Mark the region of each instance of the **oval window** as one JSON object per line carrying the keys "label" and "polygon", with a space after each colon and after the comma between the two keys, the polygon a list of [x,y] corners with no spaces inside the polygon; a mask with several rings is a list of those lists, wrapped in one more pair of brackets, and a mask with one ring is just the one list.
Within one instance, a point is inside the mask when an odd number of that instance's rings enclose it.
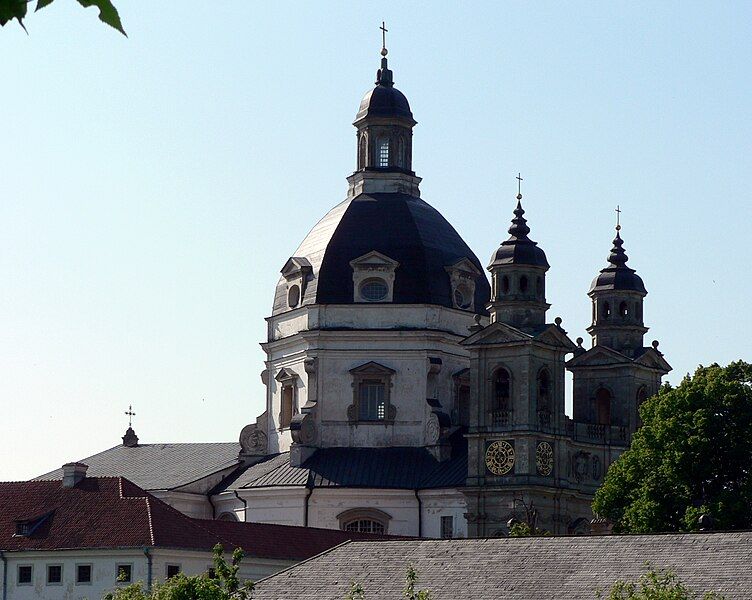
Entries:
{"label": "oval window", "polygon": [[288,307],[292,308],[296,307],[300,301],[300,289],[298,285],[292,285],[288,291]]}
{"label": "oval window", "polygon": [[468,290],[464,287],[461,286],[455,289],[454,296],[455,305],[461,309],[465,309],[469,308],[470,304],[470,295]]}
{"label": "oval window", "polygon": [[361,296],[365,301],[374,302],[382,301],[387,297],[388,291],[388,287],[385,281],[381,279],[368,279],[361,285],[360,292]]}

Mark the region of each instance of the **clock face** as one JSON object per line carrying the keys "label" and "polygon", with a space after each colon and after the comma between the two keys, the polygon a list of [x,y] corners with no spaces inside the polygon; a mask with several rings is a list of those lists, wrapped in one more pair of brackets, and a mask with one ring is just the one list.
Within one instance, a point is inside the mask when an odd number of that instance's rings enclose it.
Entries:
{"label": "clock face", "polygon": [[515,454],[514,447],[507,441],[502,440],[491,443],[486,450],[485,459],[486,465],[489,471],[495,475],[505,475],[509,473],[514,466],[515,460]]}
{"label": "clock face", "polygon": [[536,449],[536,464],[539,475],[547,476],[551,474],[553,469],[554,463],[553,448],[549,443],[544,441],[545,442],[539,442]]}

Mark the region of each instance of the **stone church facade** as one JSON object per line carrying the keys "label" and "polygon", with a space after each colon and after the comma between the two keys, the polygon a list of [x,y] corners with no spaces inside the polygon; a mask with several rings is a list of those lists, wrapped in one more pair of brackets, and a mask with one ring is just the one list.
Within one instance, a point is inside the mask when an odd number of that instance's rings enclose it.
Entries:
{"label": "stone church facade", "polygon": [[[591,519],[590,502],[609,465],[626,447],[639,424],[638,405],[658,390],[662,376],[671,369],[655,344],[644,348],[643,300],[647,292],[636,271],[628,267],[619,230],[606,265],[588,291],[593,307],[590,349],[570,339],[558,319],[548,323],[545,279],[549,266],[544,251],[532,240],[519,194],[507,240],[495,251],[489,264],[490,286],[482,264],[452,226],[420,196],[420,179],[412,169],[412,134],[416,123],[405,95],[395,88],[384,50],[375,85],[364,97],[356,116],[356,171],[348,177],[347,198],[328,212],[281,267],[265,344],[266,411],[241,431],[237,459],[196,468],[185,484],[168,489],[155,481],[149,490],[190,515],[429,537],[481,537],[507,534],[510,519],[528,520],[555,534],[587,531]],[[142,446],[134,435],[124,439],[125,447],[85,459],[95,476],[108,471],[140,480],[127,470]],[[573,419],[565,414],[565,370],[574,374]]]}

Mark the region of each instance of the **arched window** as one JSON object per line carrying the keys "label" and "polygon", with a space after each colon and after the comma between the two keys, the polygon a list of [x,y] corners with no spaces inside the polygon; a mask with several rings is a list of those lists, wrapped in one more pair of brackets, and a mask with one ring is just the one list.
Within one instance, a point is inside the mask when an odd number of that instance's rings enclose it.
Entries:
{"label": "arched window", "polygon": [[520,292],[525,293],[527,292],[528,288],[528,280],[527,276],[522,276],[520,277],[519,282],[519,286]]}
{"label": "arched window", "polygon": [[345,525],[344,530],[351,532],[381,534],[385,533],[384,525],[380,522],[369,519],[359,519],[351,521]]}
{"label": "arched window", "polygon": [[537,280],[536,287],[536,292],[538,296],[542,297],[545,295],[544,288],[544,281],[542,277],[538,276],[536,282]]}
{"label": "arched window", "polygon": [[619,313],[622,319],[624,319],[628,317],[629,311],[627,302],[622,301],[619,307]]}
{"label": "arched window", "polygon": [[226,512],[219,515],[219,516],[217,520],[224,521],[233,522],[237,522],[238,520],[237,516],[232,512]]}
{"label": "arched window", "polygon": [[389,139],[386,138],[379,141],[378,164],[379,167],[388,167],[390,159],[390,144]]}
{"label": "arched window", "polygon": [[506,295],[507,294],[509,293],[510,288],[510,284],[509,277],[505,275],[502,278],[502,293]]}
{"label": "arched window", "polygon": [[361,508],[355,508],[347,510],[336,516],[340,524],[340,528],[345,531],[382,534],[386,533],[391,516],[385,512],[374,508],[366,507]]}
{"label": "arched window", "polygon": [[511,389],[511,383],[509,374],[507,370],[503,368],[499,368],[494,375],[494,392],[493,401],[494,403],[493,410],[498,411],[507,411],[510,409]]}
{"label": "arched window", "polygon": [[636,419],[637,427],[641,427],[643,423],[640,414],[640,408],[643,403],[647,400],[648,396],[648,391],[646,386],[641,386],[637,392],[636,403]]}
{"label": "arched window", "polygon": [[358,168],[363,170],[366,166],[367,146],[367,137],[365,133],[361,135],[359,142],[358,159]]}
{"label": "arched window", "polygon": [[603,307],[603,317],[606,319],[610,318],[611,314],[611,308],[609,303],[608,302],[604,302]]}
{"label": "arched window", "polygon": [[294,386],[291,384],[282,386],[282,402],[280,424],[280,428],[288,428],[291,422],[294,410]]}
{"label": "arched window", "polygon": [[600,425],[611,425],[611,394],[606,388],[599,388],[596,393],[595,400],[596,423]]}
{"label": "arched window", "polygon": [[539,371],[537,381],[538,403],[538,409],[541,410],[551,411],[551,378],[548,369],[544,368]]}
{"label": "arched window", "polygon": [[640,301],[635,302],[635,315],[638,320],[642,319],[642,305]]}

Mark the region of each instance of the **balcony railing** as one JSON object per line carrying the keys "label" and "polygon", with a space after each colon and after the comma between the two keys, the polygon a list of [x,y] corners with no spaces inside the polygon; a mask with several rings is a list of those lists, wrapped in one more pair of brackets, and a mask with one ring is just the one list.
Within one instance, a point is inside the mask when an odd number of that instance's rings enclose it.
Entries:
{"label": "balcony railing", "polygon": [[495,427],[506,427],[510,425],[511,421],[511,411],[507,410],[497,410],[495,411],[491,411],[490,415],[491,417],[491,425]]}

